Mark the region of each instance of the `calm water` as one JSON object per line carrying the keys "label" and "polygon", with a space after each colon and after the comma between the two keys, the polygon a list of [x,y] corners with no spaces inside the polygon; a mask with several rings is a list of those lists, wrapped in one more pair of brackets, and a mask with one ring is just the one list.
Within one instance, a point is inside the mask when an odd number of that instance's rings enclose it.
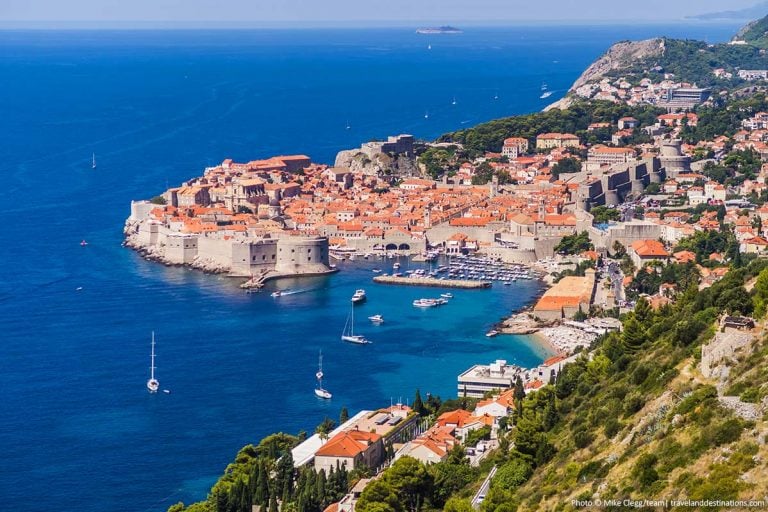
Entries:
{"label": "calm water", "polygon": [[[456,375],[471,364],[501,357],[525,365],[536,364],[544,356],[517,337],[484,338],[483,334],[497,318],[529,302],[539,289],[535,282],[483,291],[460,291],[447,307],[420,312],[409,305],[414,298],[433,295],[430,291],[370,284],[374,262],[348,265],[335,277],[279,283],[297,292],[274,300],[268,293],[245,295],[229,279],[151,264],[120,246],[122,225],[132,198],[149,197],[227,157],[244,160],[297,151],[329,163],[338,150],[393,133],[407,132],[426,138],[492,118],[539,109],[542,81],[559,96],[585,67],[614,40],[669,34],[724,41],[735,28],[702,25],[667,27],[551,27],[472,30],[459,37],[418,37],[409,30],[174,32],[0,32],[0,170],[3,180],[0,267],[0,454],[0,496],[8,510],[158,511],[177,501],[201,499],[239,447],[275,430],[312,430],[326,415],[336,418],[342,405],[352,410],[387,405],[391,399],[411,399],[415,388],[446,396],[454,394]],[[353,290],[364,284],[371,299],[359,308],[358,328],[376,343],[353,347],[338,341]],[[150,330],[158,332],[158,378],[171,395],[145,393]],[[320,402],[311,394],[318,350],[323,349],[331,402]],[[378,328],[367,324],[365,316],[381,312],[388,321]],[[98,169],[90,169],[90,154],[96,153]]]}

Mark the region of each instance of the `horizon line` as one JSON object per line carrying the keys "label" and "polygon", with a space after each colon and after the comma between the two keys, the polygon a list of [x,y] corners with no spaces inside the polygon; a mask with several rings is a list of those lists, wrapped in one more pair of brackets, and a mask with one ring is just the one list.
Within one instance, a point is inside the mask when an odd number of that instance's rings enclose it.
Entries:
{"label": "horizon line", "polygon": [[288,21],[284,20],[266,21],[218,20],[214,21],[202,20],[125,20],[0,20],[0,30],[15,29],[42,30],[151,30],[161,29],[184,30],[204,29],[215,30],[250,29],[330,29],[351,28],[355,29],[376,28],[414,28],[447,25],[457,25],[462,28],[545,26],[598,26],[613,25],[620,26],[643,25],[676,25],[682,23],[693,25],[731,25],[741,23],[748,20],[728,19],[704,20],[685,17],[678,19],[629,19],[537,20],[478,20],[458,22],[454,21],[404,20],[332,20]]}

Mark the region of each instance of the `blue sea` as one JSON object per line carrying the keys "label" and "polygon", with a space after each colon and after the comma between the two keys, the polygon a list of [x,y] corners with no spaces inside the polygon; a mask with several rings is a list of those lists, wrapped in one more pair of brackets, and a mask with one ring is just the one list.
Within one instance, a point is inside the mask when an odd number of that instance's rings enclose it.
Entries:
{"label": "blue sea", "polygon": [[[541,84],[546,83],[555,101],[589,63],[615,41],[665,35],[724,41],[736,27],[703,24],[666,26],[470,28],[460,36],[416,36],[411,29],[172,31],[0,31],[0,196],[2,207],[0,266],[0,497],[6,510],[162,511],[175,502],[200,500],[240,447],[275,431],[310,431],[327,416],[336,419],[342,406],[354,411],[412,399],[415,390],[455,397],[456,375],[471,365],[501,358],[523,365],[535,365],[547,355],[523,337],[482,335],[495,321],[530,302],[541,290],[535,281],[478,291],[458,291],[448,306],[421,312],[409,305],[414,298],[435,295],[434,290],[373,285],[371,268],[392,262],[347,262],[336,276],[272,283],[291,292],[275,300],[267,293],[245,295],[231,279],[150,263],[120,245],[131,199],[150,197],[229,157],[242,161],[286,153],[306,153],[319,162],[332,163],[336,151],[391,134],[408,133],[427,139],[486,120],[542,109]],[[374,341],[370,346],[344,345],[339,339],[354,288],[366,287],[370,300],[357,310],[357,329]],[[157,378],[172,394],[147,394],[150,332],[157,335]],[[319,349],[324,353],[325,386],[335,394],[331,402],[318,401],[312,393]],[[367,315],[384,314],[384,325],[369,325]]]}

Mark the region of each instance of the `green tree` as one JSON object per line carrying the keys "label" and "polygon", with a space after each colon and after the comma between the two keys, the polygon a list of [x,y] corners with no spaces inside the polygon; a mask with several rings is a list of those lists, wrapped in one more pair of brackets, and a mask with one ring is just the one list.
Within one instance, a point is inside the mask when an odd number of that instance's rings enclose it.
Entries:
{"label": "green tree", "polygon": [[399,459],[389,468],[383,473],[382,480],[390,486],[400,498],[406,509],[412,512],[420,510],[424,502],[425,498],[431,494],[432,479],[425,466],[420,462],[412,457],[404,456]]}
{"label": "green tree", "polygon": [[474,512],[468,499],[464,499],[456,497],[453,497],[446,501],[443,508],[443,512]]}
{"label": "green tree", "polygon": [[576,173],[580,172],[582,168],[582,164],[580,160],[576,158],[571,157],[567,157],[560,160],[554,165],[552,166],[551,171],[552,175],[556,178],[561,174],[572,173]]}
{"label": "green tree", "polygon": [[336,425],[334,421],[326,416],[324,420],[316,427],[315,431],[320,437],[322,441],[328,439],[330,432],[334,429]]}
{"label": "green tree", "polygon": [[434,482],[432,494],[430,499],[432,506],[437,507],[443,506],[448,498],[456,493],[471,483],[474,479],[476,474],[475,470],[466,463],[458,463],[460,464],[442,462],[444,463],[432,464],[428,468]]}
{"label": "green tree", "polygon": [[339,424],[342,424],[349,420],[349,413],[347,407],[342,407],[341,412],[340,410]]}
{"label": "green tree", "polygon": [[593,217],[593,222],[596,224],[603,224],[612,221],[617,221],[621,219],[621,214],[617,209],[604,206],[598,206],[591,209],[590,213]]}
{"label": "green tree", "polygon": [[415,395],[412,407],[413,410],[420,415],[425,415],[426,411],[427,412],[421,397],[419,388],[417,389]]}
{"label": "green tree", "polygon": [[531,465],[520,457],[514,457],[499,468],[491,481],[492,486],[507,490],[513,490],[526,482],[533,472]]}
{"label": "green tree", "polygon": [[626,247],[619,241],[617,240],[612,244],[613,256],[611,256],[615,259],[620,259],[624,257],[627,253]]}
{"label": "green tree", "polygon": [[630,353],[637,352],[641,346],[646,342],[646,334],[645,330],[633,314],[625,321],[622,334],[622,340],[625,350]]}
{"label": "green tree", "polygon": [[559,243],[555,246],[554,250],[559,253],[571,255],[594,249],[594,247],[589,238],[589,234],[585,231],[580,233],[563,237]]}
{"label": "green tree", "polygon": [[387,482],[380,478],[369,483],[364,489],[357,503],[355,508],[357,512],[379,512],[385,510],[389,512],[402,512],[403,508],[399,500],[395,489]]}

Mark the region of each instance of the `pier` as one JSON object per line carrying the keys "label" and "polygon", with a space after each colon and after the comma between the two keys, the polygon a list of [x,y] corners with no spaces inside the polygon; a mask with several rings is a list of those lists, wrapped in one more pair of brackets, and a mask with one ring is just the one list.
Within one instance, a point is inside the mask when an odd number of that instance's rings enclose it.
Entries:
{"label": "pier", "polygon": [[377,276],[373,278],[374,282],[382,284],[407,285],[414,286],[452,288],[469,289],[482,289],[491,287],[493,283],[486,281],[458,280],[452,279],[439,279],[428,277],[412,277],[390,276]]}

